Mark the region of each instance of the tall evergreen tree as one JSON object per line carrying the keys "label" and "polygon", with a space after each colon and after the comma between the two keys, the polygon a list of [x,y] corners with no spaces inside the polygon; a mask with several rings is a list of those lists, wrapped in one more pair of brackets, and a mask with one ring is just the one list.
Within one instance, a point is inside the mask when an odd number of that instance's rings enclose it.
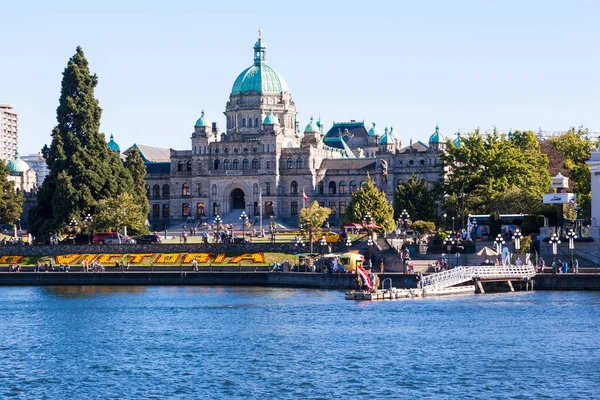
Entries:
{"label": "tall evergreen tree", "polygon": [[133,192],[133,182],[130,174],[124,167],[116,154],[108,149],[104,135],[99,132],[101,112],[98,101],[94,96],[94,90],[98,82],[98,76],[90,74],[88,64],[81,47],[77,47],[76,52],[69,61],[63,73],[62,87],[57,112],[57,124],[52,133],[52,143],[41,150],[49,167],[49,173],[38,193],[38,204],[30,214],[31,230],[36,234],[46,234],[50,232],[64,230],[72,217],[81,222],[82,216],[88,213],[95,215],[99,200],[114,198],[121,192]]}
{"label": "tall evergreen tree", "polygon": [[24,197],[22,193],[18,193],[15,189],[14,183],[8,180],[8,172],[6,168],[6,165],[3,160],[0,160],[0,189],[2,194],[0,197],[0,223],[8,224],[12,224],[17,220],[18,220],[22,212],[22,205],[24,201]]}
{"label": "tall evergreen tree", "polygon": [[147,195],[145,176],[147,171],[145,164],[137,148],[133,147],[127,155],[126,166],[130,173],[133,179],[133,184],[134,188],[133,195],[135,202],[141,206],[142,210],[142,214],[146,217],[149,215],[150,207],[149,201]]}
{"label": "tall evergreen tree", "polygon": [[366,214],[370,213],[374,223],[378,225],[387,232],[391,231],[395,228],[394,211],[392,204],[388,202],[385,193],[377,189],[372,179],[368,176],[365,184],[357,191],[352,194],[351,199],[346,210],[343,222],[348,222],[361,223]]}
{"label": "tall evergreen tree", "polygon": [[406,183],[399,183],[395,191],[394,206],[394,214],[396,219],[400,217],[401,212],[406,209],[412,220],[435,221],[437,209],[436,202],[436,196],[433,188],[430,188],[428,182],[424,179],[412,176]]}

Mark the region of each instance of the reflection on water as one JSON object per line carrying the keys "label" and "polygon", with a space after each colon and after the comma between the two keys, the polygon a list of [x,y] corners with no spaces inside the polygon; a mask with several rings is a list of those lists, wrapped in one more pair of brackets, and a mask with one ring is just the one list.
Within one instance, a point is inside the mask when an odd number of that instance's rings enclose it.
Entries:
{"label": "reflection on water", "polygon": [[143,286],[91,286],[49,286],[41,287],[42,290],[48,294],[60,297],[71,297],[75,298],[80,297],[87,297],[102,294],[135,293],[143,293],[147,291],[147,287]]}

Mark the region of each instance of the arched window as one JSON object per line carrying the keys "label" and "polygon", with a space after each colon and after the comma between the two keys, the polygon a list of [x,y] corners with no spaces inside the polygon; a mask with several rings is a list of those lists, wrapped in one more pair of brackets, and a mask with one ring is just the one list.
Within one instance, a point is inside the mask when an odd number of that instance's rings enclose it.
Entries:
{"label": "arched window", "polygon": [[302,169],[303,167],[303,160],[300,156],[296,161],[296,168],[298,169]]}
{"label": "arched window", "polygon": [[287,161],[287,168],[289,169],[293,168],[293,160],[292,158],[288,158]]}
{"label": "arched window", "polygon": [[211,193],[213,197],[216,197],[217,195],[217,188],[216,184],[213,184],[211,189]]}
{"label": "arched window", "polygon": [[177,166],[177,171],[182,171],[183,169],[183,163],[182,161],[178,161]]}
{"label": "arched window", "polygon": [[219,170],[220,164],[220,159],[219,161],[218,159],[214,161],[214,170]]}
{"label": "arched window", "polygon": [[246,120],[244,117],[242,120],[242,127],[246,127]]}
{"label": "arched window", "polygon": [[150,195],[150,187],[147,185],[145,186],[146,190],[146,195],[149,199]]}
{"label": "arched window", "polygon": [[355,181],[351,181],[349,186],[350,192],[351,193],[352,193],[356,192],[357,188],[356,183]]}
{"label": "arched window", "polygon": [[156,183],[153,187],[153,197],[160,197],[160,186],[157,184]]}
{"label": "arched window", "polygon": [[322,181],[318,183],[318,194],[323,194],[324,192],[324,185]]}
{"label": "arched window", "polygon": [[296,181],[292,181],[291,183],[290,192],[292,194],[297,194],[298,192],[298,185]]}
{"label": "arched window", "polygon": [[235,170],[239,169],[239,161],[238,159],[234,159],[232,164],[232,168]]}
{"label": "arched window", "polygon": [[248,118],[248,126],[251,127],[252,127],[253,120],[252,118]]}
{"label": "arched window", "polygon": [[187,162],[186,169],[188,171],[192,171],[192,164],[191,160]]}
{"label": "arched window", "polygon": [[332,181],[332,182],[329,183],[329,194],[336,194],[336,183]]}
{"label": "arched window", "polygon": [[259,169],[259,160],[256,158],[255,157],[252,161],[252,169]]}
{"label": "arched window", "polygon": [[259,126],[259,119],[257,118],[255,118],[255,126]]}
{"label": "arched window", "polygon": [[248,169],[249,161],[248,159],[243,159],[242,164],[242,169],[244,169],[244,170]]}
{"label": "arched window", "polygon": [[224,170],[228,170],[230,165],[230,163],[228,159],[225,159],[223,162],[223,168]]}
{"label": "arched window", "polygon": [[361,189],[366,183],[366,181],[361,181],[360,185]]}
{"label": "arched window", "polygon": [[253,186],[253,195],[256,195],[254,196],[258,195],[258,184],[255,183]]}
{"label": "arched window", "polygon": [[339,194],[346,194],[347,192],[347,187],[345,181],[341,181],[339,184]]}
{"label": "arched window", "polygon": [[271,186],[269,182],[265,183],[265,193],[268,197],[269,196],[271,195]]}
{"label": "arched window", "polygon": [[184,183],[182,186],[182,195],[185,196],[190,196],[190,185],[188,183]]}
{"label": "arched window", "polygon": [[170,195],[170,188],[168,184],[164,184],[166,185],[163,185],[163,197],[169,197]]}

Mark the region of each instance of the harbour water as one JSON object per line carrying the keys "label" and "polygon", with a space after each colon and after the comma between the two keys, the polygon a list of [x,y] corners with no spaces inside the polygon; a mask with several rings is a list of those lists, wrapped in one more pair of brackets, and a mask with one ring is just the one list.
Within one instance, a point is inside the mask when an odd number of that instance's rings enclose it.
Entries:
{"label": "harbour water", "polygon": [[0,397],[25,399],[254,398],[270,399],[293,398],[516,398],[600,398],[600,353],[599,348],[600,294],[596,292],[524,292],[373,302],[345,301],[343,292],[316,290],[219,287],[1,287]]}

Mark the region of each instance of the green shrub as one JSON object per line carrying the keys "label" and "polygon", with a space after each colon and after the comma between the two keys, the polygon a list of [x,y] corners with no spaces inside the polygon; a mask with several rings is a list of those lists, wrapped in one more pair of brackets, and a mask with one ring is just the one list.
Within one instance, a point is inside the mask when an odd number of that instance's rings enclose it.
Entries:
{"label": "green shrub", "polygon": [[430,222],[419,220],[412,222],[412,228],[417,231],[423,234],[428,232],[431,231],[435,230],[435,224],[434,222]]}

